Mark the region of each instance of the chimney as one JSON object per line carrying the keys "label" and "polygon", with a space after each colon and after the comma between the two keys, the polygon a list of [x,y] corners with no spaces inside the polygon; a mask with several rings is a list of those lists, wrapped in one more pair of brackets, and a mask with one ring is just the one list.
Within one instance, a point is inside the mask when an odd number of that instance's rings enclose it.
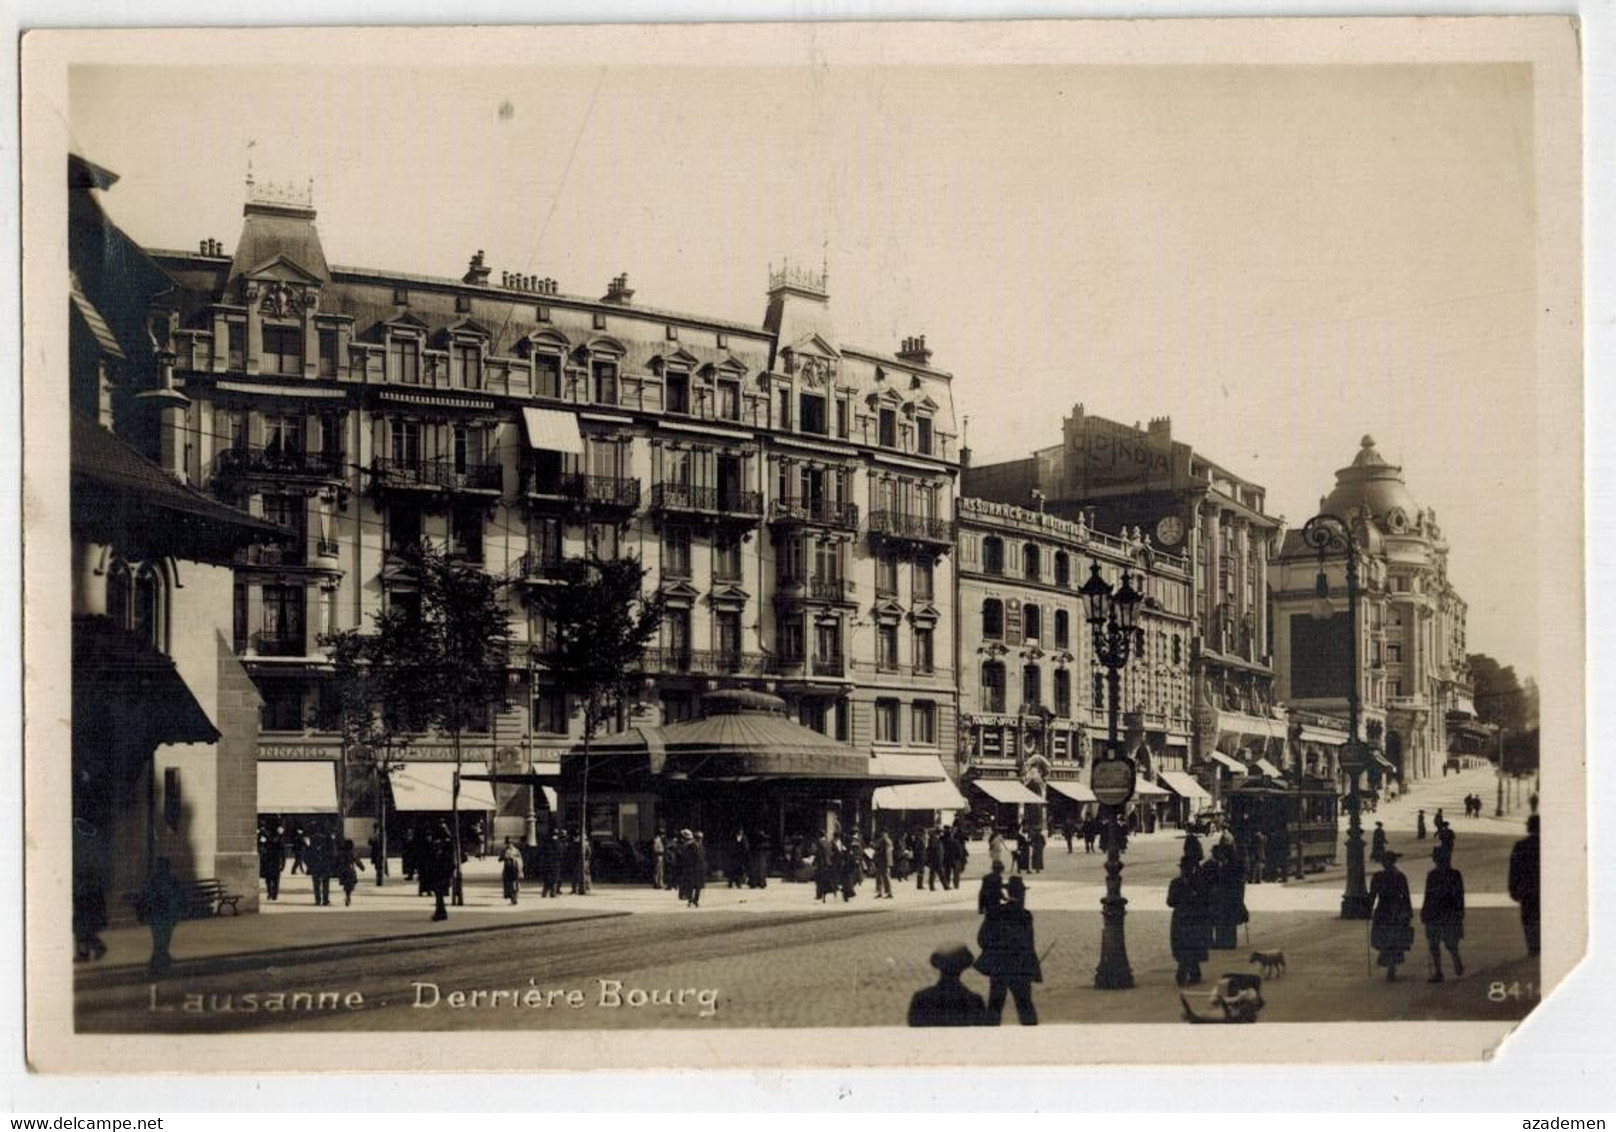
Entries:
{"label": "chimney", "polygon": [[928,367],[933,353],[926,347],[926,339],[924,335],[914,337],[908,337],[903,340],[902,347],[896,355],[899,359],[912,364]]}
{"label": "chimney", "polygon": [[486,286],[492,271],[485,264],[485,252],[480,248],[470,259],[468,270],[462,279],[463,283],[476,286]]}
{"label": "chimney", "polygon": [[1165,416],[1150,419],[1148,431],[1151,436],[1166,439],[1171,437],[1171,424],[1170,417]]}
{"label": "chimney", "polygon": [[620,305],[630,305],[635,291],[628,286],[628,275],[624,272],[611,280],[606,295],[599,301]]}

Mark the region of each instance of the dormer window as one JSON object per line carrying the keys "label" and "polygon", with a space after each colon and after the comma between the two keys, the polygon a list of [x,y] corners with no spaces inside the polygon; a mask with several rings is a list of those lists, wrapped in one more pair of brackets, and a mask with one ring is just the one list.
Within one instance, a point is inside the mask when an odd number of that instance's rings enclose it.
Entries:
{"label": "dormer window", "polygon": [[400,336],[390,338],[388,344],[388,360],[389,376],[392,381],[408,384],[419,384],[421,351],[419,340],[412,336]]}

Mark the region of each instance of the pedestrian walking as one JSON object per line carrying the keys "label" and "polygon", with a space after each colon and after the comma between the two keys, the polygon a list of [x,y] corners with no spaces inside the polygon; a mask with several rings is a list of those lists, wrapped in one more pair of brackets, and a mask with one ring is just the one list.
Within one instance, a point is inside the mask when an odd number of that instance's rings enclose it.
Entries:
{"label": "pedestrian walking", "polygon": [[875,839],[873,864],[875,884],[875,899],[892,899],[891,872],[893,861],[893,843],[889,833],[883,830]]}
{"label": "pedestrian walking", "polygon": [[1387,846],[1387,836],[1382,822],[1377,821],[1372,835],[1370,860],[1377,863],[1381,861]]}
{"label": "pedestrian walking", "polygon": [[952,827],[942,829],[940,834],[942,854],[942,869],[941,876],[943,887],[946,891],[953,887],[956,875],[962,871],[960,856],[963,846],[955,836]]}
{"label": "pedestrian walking", "polygon": [[479,861],[485,859],[486,851],[486,831],[483,821],[479,819],[473,822],[471,829],[471,835],[472,851]]}
{"label": "pedestrian walking", "polygon": [[541,898],[559,898],[565,869],[566,846],[562,839],[561,831],[553,828],[541,846],[541,874],[543,886]]}
{"label": "pedestrian walking", "polygon": [[945,849],[941,832],[937,827],[933,827],[927,834],[926,858],[927,890],[935,891],[939,877],[942,877],[945,892],[948,886],[947,877],[944,871],[946,866]]}
{"label": "pedestrian walking", "polygon": [[1373,878],[1370,885],[1371,913],[1370,944],[1377,952],[1379,965],[1385,968],[1387,982],[1396,982],[1396,970],[1403,962],[1414,941],[1412,903],[1407,878],[1395,867],[1402,854],[1388,848],[1382,855],[1382,871]]}
{"label": "pedestrian walking", "polygon": [[1420,917],[1424,928],[1430,953],[1432,972],[1428,981],[1434,983],[1443,982],[1442,949],[1446,948],[1451,956],[1455,975],[1462,978],[1464,967],[1459,951],[1459,943],[1464,933],[1465,897],[1462,873],[1452,867],[1451,851],[1439,846],[1431,853],[1435,867],[1427,873]]}
{"label": "pedestrian walking", "polygon": [[728,888],[741,888],[745,881],[750,851],[750,846],[744,831],[737,829],[733,838],[727,847],[725,863],[725,874]]}
{"label": "pedestrian walking", "polygon": [[659,890],[665,887],[667,871],[666,854],[667,847],[662,831],[659,827],[653,837],[651,845],[652,867],[652,883],[653,889]]}
{"label": "pedestrian walking", "polygon": [[1031,855],[1030,859],[1031,871],[1036,874],[1042,872],[1044,868],[1045,849],[1047,844],[1047,838],[1041,827],[1035,827],[1031,837]]}
{"label": "pedestrian walking", "polygon": [[953,869],[950,887],[957,890],[961,887],[965,871],[970,857],[968,839],[964,829],[956,822],[951,828],[951,838],[955,844],[955,851],[952,864]]}
{"label": "pedestrian walking", "polygon": [[406,830],[400,852],[403,879],[407,881],[416,879],[419,867],[419,844],[413,826]]}
{"label": "pedestrian walking", "polygon": [[1203,870],[1210,873],[1211,919],[1210,947],[1214,949],[1234,949],[1238,944],[1238,925],[1247,922],[1249,914],[1244,902],[1244,867],[1234,856],[1230,847],[1221,842],[1213,847],[1212,860]]}
{"label": "pedestrian walking", "polygon": [[681,832],[681,889],[685,894],[686,902],[689,907],[698,907],[706,881],[707,863],[704,847],[701,841],[687,829]]}
{"label": "pedestrian walking", "polygon": [[844,902],[851,900],[856,894],[863,877],[864,858],[862,842],[856,832],[842,848],[839,879]]}
{"label": "pedestrian walking", "polygon": [[750,889],[766,889],[772,850],[772,843],[763,829],[757,829],[750,840],[750,854],[747,873],[747,884]]}
{"label": "pedestrian walking", "polygon": [[384,839],[381,825],[379,823],[374,826],[369,842],[369,855],[374,873],[377,886],[382,886],[387,870],[386,855],[384,849]]}
{"label": "pedestrian walking", "polygon": [[1427,836],[1427,828],[1425,814],[1425,810],[1421,809],[1417,811],[1416,830],[1416,840],[1424,840]]}
{"label": "pedestrian walking", "polygon": [[1006,863],[1006,845],[1005,840],[1001,832],[996,827],[990,834],[988,847],[989,851],[990,862],[1002,866]]}
{"label": "pedestrian walking", "polygon": [[1199,864],[1186,855],[1179,861],[1179,876],[1170,882],[1166,898],[1167,905],[1172,910],[1170,921],[1170,947],[1177,966],[1175,981],[1178,986],[1198,985],[1202,978],[1200,964],[1208,959],[1208,899]]}
{"label": "pedestrian walking", "polygon": [[981,880],[978,897],[978,914],[985,915],[1002,903],[1004,890],[1004,863],[995,861]]}
{"label": "pedestrian walking", "polygon": [[982,996],[962,985],[961,974],[972,966],[974,955],[966,945],[960,944],[935,950],[930,957],[931,965],[939,971],[938,982],[915,993],[911,998],[907,1018],[909,1027],[970,1026],[987,1024],[988,1018],[987,1007]]}
{"label": "pedestrian walking", "polygon": [[334,844],[334,834],[317,832],[309,838],[303,856],[304,867],[311,878],[315,905],[329,907],[331,878],[336,866],[337,848]]}
{"label": "pedestrian walking", "polygon": [[1519,904],[1521,922],[1529,955],[1538,955],[1540,950],[1540,862],[1539,815],[1533,814],[1526,821],[1527,836],[1516,843],[1512,849],[1508,873],[1508,891],[1510,898]]}
{"label": "pedestrian walking", "polygon": [[1257,829],[1251,838],[1248,856],[1248,880],[1254,884],[1261,884],[1265,881],[1266,867],[1266,860],[1267,838],[1261,829]]}
{"label": "pedestrian walking", "polygon": [[1005,900],[986,915],[977,935],[980,954],[975,963],[976,969],[990,979],[987,1006],[989,1025],[999,1024],[1007,995],[1014,999],[1019,1022],[1023,1025],[1037,1025],[1038,1017],[1032,998],[1032,983],[1042,982],[1041,964],[1036,950],[1033,914],[1025,908],[1026,886],[1021,876],[1011,876],[1005,887]]}
{"label": "pedestrian walking", "polygon": [[1092,854],[1095,850],[1095,843],[1098,836],[1099,827],[1098,822],[1092,815],[1085,818],[1082,824],[1082,836],[1086,854]]}
{"label": "pedestrian walking", "polygon": [[458,867],[454,859],[454,847],[446,825],[428,837],[420,847],[419,865],[421,880],[434,899],[433,922],[448,919],[446,901],[449,896]]}
{"label": "pedestrian walking", "polygon": [[[358,881],[358,872],[363,870],[364,864],[352,839],[344,839],[336,849],[333,873],[344,893],[344,906],[351,906],[351,898]],[[336,838],[333,833],[333,845]]]}
{"label": "pedestrian walking", "polygon": [[815,842],[813,873],[814,877],[816,900],[822,902],[836,890],[840,865],[837,839],[827,831]]}
{"label": "pedestrian walking", "polygon": [[267,900],[277,902],[281,875],[285,864],[285,851],[284,830],[278,826],[274,831],[260,831],[258,841],[259,863],[259,873],[265,884]]}
{"label": "pedestrian walking", "polygon": [[1016,831],[1016,843],[1012,858],[1014,872],[1018,874],[1030,872],[1030,842],[1028,834],[1024,828],[1018,827]]}
{"label": "pedestrian walking", "polygon": [[506,837],[499,857],[502,873],[502,890],[504,898],[514,905],[518,904],[522,859],[521,852],[511,837]]}
{"label": "pedestrian walking", "polygon": [[1069,856],[1074,853],[1074,828],[1072,822],[1068,822],[1064,825],[1063,834]]}
{"label": "pedestrian walking", "polygon": [[172,875],[169,857],[159,857],[140,897],[140,907],[151,933],[152,951],[148,964],[148,971],[154,977],[163,975],[172,965],[171,942],[175,927],[183,915],[184,897],[179,881]]}
{"label": "pedestrian walking", "polygon": [[310,839],[301,826],[294,826],[291,840],[293,861],[291,874],[295,875],[300,872],[308,873],[306,854],[310,843]]}

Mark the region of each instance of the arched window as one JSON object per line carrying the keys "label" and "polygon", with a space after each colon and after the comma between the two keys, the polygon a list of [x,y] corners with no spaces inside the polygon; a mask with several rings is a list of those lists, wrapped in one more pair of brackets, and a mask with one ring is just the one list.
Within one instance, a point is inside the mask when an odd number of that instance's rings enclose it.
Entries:
{"label": "arched window", "polygon": [[1031,642],[1041,641],[1041,611],[1038,606],[1029,604],[1024,607],[1023,616],[1024,639]]}
{"label": "arched window", "polygon": [[1182,661],[1182,642],[1181,638],[1178,634],[1174,634],[1171,639],[1171,663],[1175,666],[1181,665]]}
{"label": "arched window", "polygon": [[1029,543],[1024,545],[1022,553],[1022,569],[1024,577],[1029,580],[1038,581],[1041,576],[1041,551],[1037,545]]}
{"label": "arched window", "polygon": [[984,711],[1002,713],[1005,709],[1005,669],[1003,663],[996,661],[983,662],[981,670],[981,704]]}
{"label": "arched window", "polygon": [[164,651],[164,642],[162,598],[163,590],[162,579],[152,566],[146,565],[140,571],[136,579],[132,622],[130,627],[140,639],[160,651]]}
{"label": "arched window", "polygon": [[1004,571],[1004,549],[1002,540],[996,537],[990,536],[983,539],[982,549],[984,571],[989,574],[1002,575]]}
{"label": "arched window", "polygon": [[1053,688],[1054,710],[1055,714],[1060,717],[1071,717],[1071,675],[1069,670],[1064,668],[1057,668],[1053,675]]}
{"label": "arched window", "polygon": [[1064,551],[1056,551],[1054,555],[1054,581],[1057,586],[1065,587],[1069,586],[1071,581],[1070,562],[1068,554]]}
{"label": "arched window", "polygon": [[993,640],[1002,639],[1004,631],[1003,604],[1001,600],[993,598],[983,600],[982,609],[982,634],[984,639]]}
{"label": "arched window", "polygon": [[1070,622],[1068,610],[1059,609],[1054,612],[1054,643],[1056,648],[1070,648]]}
{"label": "arched window", "polygon": [[1024,666],[1022,698],[1024,708],[1037,706],[1042,702],[1041,697],[1042,688],[1041,673],[1039,666],[1034,664]]}
{"label": "arched window", "polygon": [[113,561],[108,569],[106,599],[106,613],[115,625],[125,628],[129,627],[133,602],[133,587],[132,576],[126,563],[119,559]]}

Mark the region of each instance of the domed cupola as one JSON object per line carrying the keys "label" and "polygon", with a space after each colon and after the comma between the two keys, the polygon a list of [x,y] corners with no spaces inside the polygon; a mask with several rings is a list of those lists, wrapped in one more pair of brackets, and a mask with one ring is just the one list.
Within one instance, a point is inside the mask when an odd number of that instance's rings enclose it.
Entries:
{"label": "domed cupola", "polygon": [[1364,435],[1360,449],[1350,466],[1337,471],[1335,488],[1324,502],[1323,510],[1345,519],[1356,516],[1370,520],[1385,534],[1398,535],[1412,531],[1417,527],[1420,508],[1404,484],[1401,467],[1389,463],[1379,453],[1372,436]]}

